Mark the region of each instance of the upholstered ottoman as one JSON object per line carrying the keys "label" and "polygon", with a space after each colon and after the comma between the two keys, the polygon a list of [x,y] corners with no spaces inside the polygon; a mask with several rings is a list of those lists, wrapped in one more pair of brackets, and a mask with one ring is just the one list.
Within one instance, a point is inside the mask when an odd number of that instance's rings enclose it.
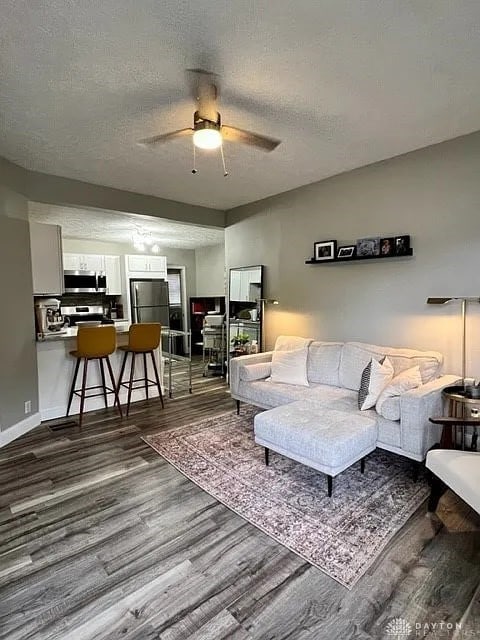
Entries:
{"label": "upholstered ottoman", "polygon": [[265,447],[265,461],[268,466],[270,449],[299,462],[325,473],[327,477],[328,495],[332,496],[333,478],[357,461],[361,459],[361,471],[364,472],[364,457],[376,448],[377,430],[376,421],[369,416],[319,407],[314,402],[301,400],[271,409],[256,415],[254,420],[255,442]]}

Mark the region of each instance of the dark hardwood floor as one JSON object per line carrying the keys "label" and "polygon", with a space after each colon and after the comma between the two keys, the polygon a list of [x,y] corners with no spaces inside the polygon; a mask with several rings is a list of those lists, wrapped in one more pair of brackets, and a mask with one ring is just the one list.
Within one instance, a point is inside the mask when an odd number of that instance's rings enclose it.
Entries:
{"label": "dark hardwood floor", "polygon": [[[402,617],[415,628],[415,624],[458,623],[480,635],[480,595],[475,593],[480,582],[479,518],[450,492],[443,497],[438,519],[427,519],[423,506],[397,535],[373,567],[350,592],[240,518],[182,476],[142,441],[141,436],[235,408],[223,379],[196,376],[192,395],[175,394],[162,411],[157,400],[133,405],[128,419],[119,420],[115,411],[88,413],[82,428],[61,425],[62,420],[44,425],[0,450],[1,501],[0,506],[0,639],[16,640],[124,638],[130,640],[210,640],[289,639],[314,640],[388,638],[385,625],[393,618]],[[439,637],[429,632],[424,637]]]}

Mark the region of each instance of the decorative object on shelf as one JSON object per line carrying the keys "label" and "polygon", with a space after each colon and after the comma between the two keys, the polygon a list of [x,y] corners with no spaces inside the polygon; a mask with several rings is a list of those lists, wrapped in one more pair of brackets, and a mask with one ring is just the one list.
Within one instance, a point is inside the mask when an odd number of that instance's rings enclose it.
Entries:
{"label": "decorative object on shelf", "polygon": [[380,237],[373,237],[371,238],[365,238],[357,239],[356,244],[356,252],[357,256],[380,256]]}
{"label": "decorative object on shelf", "polygon": [[429,297],[427,300],[427,304],[443,305],[454,301],[461,300],[462,336],[461,340],[462,350],[462,383],[465,390],[466,384],[466,319],[467,303],[469,302],[480,303],[480,297],[457,297]]}
{"label": "decorative object on shelf", "polygon": [[317,261],[334,260],[336,255],[336,240],[331,240],[327,241],[314,242],[314,259]]}
{"label": "decorative object on shelf", "polygon": [[410,235],[404,235],[395,237],[395,252],[397,256],[407,255],[410,249]]}
{"label": "decorative object on shelf", "polygon": [[339,247],[337,252],[337,241],[333,240],[314,243],[314,255],[312,258],[305,260],[305,264],[328,264],[332,262],[345,262],[376,259],[406,257],[413,256],[413,250],[410,245],[410,235],[403,235],[401,236],[383,238],[379,237],[362,238],[357,240],[355,245],[346,245]]}
{"label": "decorative object on shelf", "polygon": [[380,244],[380,255],[385,256],[391,256],[396,254],[396,250],[395,239],[394,237],[390,237],[386,238],[382,238]]}
{"label": "decorative object on shelf", "polygon": [[351,258],[355,255],[356,247],[355,245],[348,245],[350,246],[345,246],[339,247],[337,254],[337,259],[347,258]]}

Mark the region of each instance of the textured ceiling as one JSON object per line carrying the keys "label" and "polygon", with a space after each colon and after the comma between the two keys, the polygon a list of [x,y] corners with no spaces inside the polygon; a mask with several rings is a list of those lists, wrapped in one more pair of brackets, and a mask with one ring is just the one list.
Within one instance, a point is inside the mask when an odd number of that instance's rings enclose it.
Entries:
{"label": "textured ceiling", "polygon": [[[222,209],[254,201],[340,172],[480,129],[480,10],[478,0],[239,0],[105,0],[101,2],[53,0],[0,0],[0,154],[27,168],[114,187]],[[203,153],[197,158],[199,173],[192,176],[192,148],[190,139],[175,140],[152,151],[135,145],[137,139],[191,125],[194,104],[189,99],[183,70],[193,67],[204,67],[221,75],[221,110],[223,122],[282,139],[282,144],[271,154],[225,142],[225,152],[230,176],[223,179],[219,155]]]}
{"label": "textured ceiling", "polygon": [[100,210],[85,209],[48,205],[34,202],[29,202],[29,219],[35,222],[61,225],[63,237],[107,242],[132,243],[133,237],[137,230],[151,234],[151,240],[161,247],[193,250],[202,247],[220,244],[224,242],[224,230],[177,223],[142,215]]}

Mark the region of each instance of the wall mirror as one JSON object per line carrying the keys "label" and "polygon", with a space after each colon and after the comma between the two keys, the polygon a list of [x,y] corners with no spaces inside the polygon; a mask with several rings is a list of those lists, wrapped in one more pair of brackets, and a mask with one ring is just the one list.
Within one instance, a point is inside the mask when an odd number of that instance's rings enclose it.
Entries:
{"label": "wall mirror", "polygon": [[242,344],[235,345],[235,342],[247,341],[250,346],[255,342],[259,351],[262,342],[260,310],[261,306],[259,301],[263,296],[263,265],[254,265],[254,266],[231,268],[229,274],[228,305],[228,320],[229,328],[228,332],[230,353]]}

